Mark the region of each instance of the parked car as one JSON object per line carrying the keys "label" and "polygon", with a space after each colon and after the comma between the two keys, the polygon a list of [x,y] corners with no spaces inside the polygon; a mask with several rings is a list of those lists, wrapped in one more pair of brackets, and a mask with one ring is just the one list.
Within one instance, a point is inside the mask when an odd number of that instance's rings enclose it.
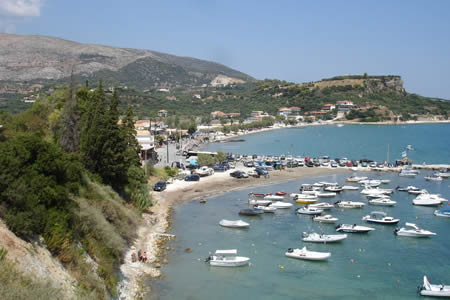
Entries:
{"label": "parked car", "polygon": [[202,177],[212,175],[214,174],[214,170],[212,168],[205,166],[202,167],[194,171],[195,174],[197,174]]}
{"label": "parked car", "polygon": [[376,168],[377,165],[376,162],[371,162],[369,165],[370,168]]}
{"label": "parked car", "polygon": [[160,192],[165,190],[166,189],[166,185],[167,185],[165,181],[160,181],[156,183],[153,188],[154,191],[158,191]]}
{"label": "parked car", "polygon": [[308,167],[314,167],[314,163],[310,160],[306,161],[305,160],[305,165]]}
{"label": "parked car", "polygon": [[254,169],[261,177],[261,175],[264,176],[268,174],[268,171],[265,169],[261,167],[257,167]]}
{"label": "parked car", "polygon": [[247,171],[248,176],[252,176],[253,177],[258,178],[261,176],[254,170],[251,170]]}
{"label": "parked car", "polygon": [[192,174],[187,176],[183,179],[186,181],[198,181],[200,180],[200,176],[197,174]]}
{"label": "parked car", "polygon": [[223,172],[227,171],[229,169],[224,165],[215,165],[213,168],[214,171]]}
{"label": "parked car", "polygon": [[337,168],[338,167],[338,163],[335,161],[331,161],[330,165],[331,165],[332,168]]}
{"label": "parked car", "polygon": [[246,161],[245,163],[244,161],[244,166],[249,167],[254,167],[254,162],[252,161]]}
{"label": "parked car", "polygon": [[238,178],[248,178],[249,176],[246,172],[238,170],[231,172],[230,175],[231,177]]}

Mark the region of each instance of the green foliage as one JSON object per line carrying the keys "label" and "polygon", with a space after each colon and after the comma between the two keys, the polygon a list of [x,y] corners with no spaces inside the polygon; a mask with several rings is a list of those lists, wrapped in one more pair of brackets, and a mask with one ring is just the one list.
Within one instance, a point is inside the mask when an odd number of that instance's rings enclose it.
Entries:
{"label": "green foliage", "polygon": [[178,169],[176,168],[172,168],[168,166],[165,166],[164,169],[165,172],[168,177],[173,177],[178,173]]}
{"label": "green foliage", "polygon": [[198,157],[197,161],[200,167],[201,166],[210,166],[210,167],[214,165],[216,161],[215,159],[216,158],[211,155],[207,154],[201,154],[203,153],[199,154],[198,153]]}
{"label": "green foliage", "polygon": [[8,251],[6,249],[2,248],[0,248],[0,263],[6,256]]}
{"label": "green foliage", "polygon": [[219,163],[224,162],[226,159],[227,155],[222,151],[218,151],[216,156],[215,157],[216,162]]}

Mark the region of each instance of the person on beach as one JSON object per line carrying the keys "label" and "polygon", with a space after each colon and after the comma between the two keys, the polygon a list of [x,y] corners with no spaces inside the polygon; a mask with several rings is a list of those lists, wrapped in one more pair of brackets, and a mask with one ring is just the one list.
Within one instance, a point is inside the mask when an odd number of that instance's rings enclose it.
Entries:
{"label": "person on beach", "polygon": [[140,248],[138,251],[138,259],[141,263],[143,256],[142,255],[142,251]]}
{"label": "person on beach", "polygon": [[146,263],[147,261],[147,256],[145,251],[144,254],[142,258],[142,262]]}
{"label": "person on beach", "polygon": [[136,254],[135,252],[132,252],[131,256],[131,260],[133,263],[137,261]]}

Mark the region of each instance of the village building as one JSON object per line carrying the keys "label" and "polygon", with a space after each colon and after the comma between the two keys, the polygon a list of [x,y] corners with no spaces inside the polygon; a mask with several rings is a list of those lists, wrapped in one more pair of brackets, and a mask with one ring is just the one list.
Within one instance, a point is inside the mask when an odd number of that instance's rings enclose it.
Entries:
{"label": "village building", "polygon": [[162,117],[164,118],[168,116],[168,111],[166,110],[159,110],[158,113],[158,117]]}
{"label": "village building", "polygon": [[345,101],[337,101],[336,104],[337,108],[338,106],[338,110],[343,111],[348,111],[354,108],[357,108],[357,106],[355,106],[353,102],[348,100],[343,100]]}
{"label": "village building", "polygon": [[323,111],[331,111],[335,109],[336,107],[336,105],[334,104],[324,104],[322,108]]}

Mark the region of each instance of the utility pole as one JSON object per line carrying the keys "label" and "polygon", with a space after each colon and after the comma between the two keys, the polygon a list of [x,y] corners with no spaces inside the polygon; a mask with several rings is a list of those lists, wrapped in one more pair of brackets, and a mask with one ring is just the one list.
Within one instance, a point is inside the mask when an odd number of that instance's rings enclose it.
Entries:
{"label": "utility pole", "polygon": [[167,145],[167,155],[166,153],[167,161],[167,165],[169,165],[169,135],[167,135],[167,141],[166,139]]}

